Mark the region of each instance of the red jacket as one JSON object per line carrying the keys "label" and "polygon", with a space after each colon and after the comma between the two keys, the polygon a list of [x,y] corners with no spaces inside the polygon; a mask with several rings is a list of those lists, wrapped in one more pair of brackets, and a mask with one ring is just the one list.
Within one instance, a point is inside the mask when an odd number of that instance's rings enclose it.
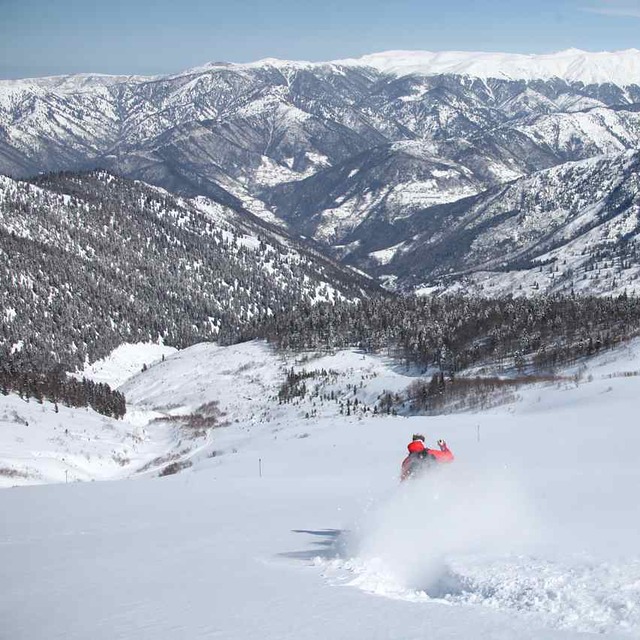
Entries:
{"label": "red jacket", "polygon": [[455,459],[452,453],[449,449],[445,443],[444,447],[439,450],[429,450],[429,453],[434,456],[437,462],[444,463],[452,462]]}
{"label": "red jacket", "polygon": [[433,457],[437,463],[449,463],[454,460],[454,456],[444,441],[440,445],[440,450],[426,448],[422,442],[418,440],[416,441],[412,441],[408,446],[409,455],[403,460],[401,475],[401,480],[405,480],[409,477],[411,469],[412,454],[417,454],[423,452],[427,452],[428,455]]}

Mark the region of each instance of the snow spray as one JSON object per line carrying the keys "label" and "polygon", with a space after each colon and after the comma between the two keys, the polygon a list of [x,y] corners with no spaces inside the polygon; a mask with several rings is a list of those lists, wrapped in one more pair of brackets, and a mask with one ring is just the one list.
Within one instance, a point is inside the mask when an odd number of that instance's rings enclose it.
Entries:
{"label": "snow spray", "polygon": [[406,482],[385,501],[370,508],[352,530],[344,544],[343,555],[349,557],[349,565],[357,577],[355,582],[364,589],[389,595],[405,595],[409,592],[420,592],[436,598],[455,588],[448,567],[450,560],[474,554],[503,554],[520,550],[535,536],[536,527],[525,498],[516,481],[507,471],[465,467],[458,462],[454,465],[431,470],[419,477]]}

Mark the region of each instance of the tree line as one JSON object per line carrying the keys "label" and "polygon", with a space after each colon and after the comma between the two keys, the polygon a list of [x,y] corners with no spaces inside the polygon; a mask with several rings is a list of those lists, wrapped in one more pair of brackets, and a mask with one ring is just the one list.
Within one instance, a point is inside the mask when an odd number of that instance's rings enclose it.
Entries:
{"label": "tree line", "polygon": [[614,297],[584,297],[551,295],[532,298],[490,298],[451,295],[438,297],[404,297],[363,299],[356,304],[338,302],[331,304],[301,304],[285,313],[261,318],[242,332],[242,339],[262,338],[285,350],[310,350],[355,347],[368,351],[383,351],[410,364],[431,368],[450,374],[485,363],[515,368],[522,372],[552,370],[611,347],[640,334],[640,300],[626,295]]}
{"label": "tree line", "polygon": [[101,414],[118,419],[123,417],[126,412],[126,405],[125,396],[105,383],[98,383],[84,378],[80,380],[69,376],[59,369],[43,373],[24,371],[15,371],[4,363],[0,370],[0,392],[5,396],[12,392],[16,393],[23,399],[27,401],[33,399],[37,402],[41,403],[46,400],[54,404],[57,413],[59,403],[68,407],[90,407]]}

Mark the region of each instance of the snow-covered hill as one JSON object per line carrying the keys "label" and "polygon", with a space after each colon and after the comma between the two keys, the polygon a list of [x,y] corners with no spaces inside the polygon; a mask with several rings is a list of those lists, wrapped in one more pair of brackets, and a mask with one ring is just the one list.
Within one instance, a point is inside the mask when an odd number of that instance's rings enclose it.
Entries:
{"label": "snow-covered hill", "polygon": [[[306,438],[305,429],[320,417],[335,419],[348,413],[360,419],[371,418],[380,395],[385,391],[401,392],[412,380],[411,372],[396,372],[394,363],[384,358],[347,351],[324,356],[279,354],[263,342],[254,341],[226,347],[206,342],[180,351],[157,344],[121,345],[107,357],[86,367],[82,375],[96,382],[104,382],[123,392],[127,399],[127,413],[122,421],[106,418],[86,409],[56,408],[50,403],[25,402],[14,394],[0,397],[4,434],[0,440],[0,480],[6,486],[97,479],[110,479],[150,474],[156,475],[172,463],[190,465],[202,457],[228,454],[263,424],[299,423],[298,436]],[[310,372],[308,396],[282,404],[278,396],[290,368]],[[359,386],[355,394],[351,385]]]}
{"label": "snow-covered hill", "polygon": [[[589,631],[615,639],[636,637],[640,630],[638,527],[640,520],[636,489],[640,480],[636,454],[640,437],[634,425],[639,383],[640,345],[635,342],[591,361],[581,381],[522,390],[518,402],[482,413],[439,417],[364,417],[360,412],[340,415],[336,401],[320,399],[329,389],[363,399],[381,388],[400,388],[409,380],[387,362],[354,352],[308,355],[305,361],[285,361],[258,342],[226,348],[203,344],[173,355],[132,378],[124,385],[130,399],[147,410],[181,412],[218,399],[229,425],[212,431],[209,453],[180,475],[162,479],[22,488],[0,492],[0,572],[5,586],[0,604],[3,631],[13,638],[36,640],[46,625],[48,636],[73,639],[191,637],[217,635],[228,639],[265,638],[416,638],[430,635],[447,640],[472,637],[577,640]],[[454,465],[404,486],[398,486],[398,467],[413,432],[424,432],[430,444],[444,436],[457,456]],[[319,397],[282,405],[268,399],[286,367],[326,372]],[[306,418],[315,401],[318,416]]]}

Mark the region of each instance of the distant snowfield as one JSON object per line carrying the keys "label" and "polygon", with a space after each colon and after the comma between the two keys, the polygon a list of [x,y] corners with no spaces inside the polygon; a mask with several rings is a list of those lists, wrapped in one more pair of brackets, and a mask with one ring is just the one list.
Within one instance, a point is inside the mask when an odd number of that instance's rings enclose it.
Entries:
{"label": "distant snowfield", "polygon": [[143,83],[229,69],[246,69],[271,67],[282,70],[291,69],[308,69],[330,65],[338,67],[370,67],[396,76],[454,74],[484,79],[543,80],[558,78],[571,82],[582,82],[588,85],[613,83],[623,86],[640,83],[640,50],[632,48],[627,50],[594,52],[571,48],[566,50],[543,54],[524,54],[497,52],[399,50],[384,51],[365,55],[361,57],[318,62],[287,60],[268,58],[246,63],[210,63],[168,76],[113,76],[101,74],[82,74],[0,81],[0,106],[9,101],[12,92],[23,88],[32,90],[36,88],[54,90],[62,95],[90,89],[102,89],[122,82]]}
{"label": "distant snowfield", "polygon": [[[1,636],[16,640],[48,638],[82,639],[211,638],[238,639],[326,638],[363,639],[578,639],[597,632],[616,639],[640,635],[640,508],[638,499],[640,431],[636,424],[640,379],[640,342],[592,360],[584,383],[537,387],[521,392],[519,401],[491,412],[430,418],[340,416],[335,402],[280,405],[271,400],[287,367],[330,370],[323,389],[339,394],[349,380],[349,395],[370,404],[382,390],[402,390],[412,379],[385,359],[347,351],[296,363],[255,342],[226,348],[202,344],[174,354],[127,380],[122,388],[137,411],[180,416],[217,400],[227,425],[216,430],[190,469],[170,478],[16,488],[0,492]],[[443,436],[457,455],[455,465],[400,487],[397,469],[412,432],[423,431],[430,443]],[[17,409],[44,407],[11,398]],[[1,412],[14,410],[1,396]],[[317,418],[303,417],[315,408]],[[6,444],[3,420],[2,455]]]}

